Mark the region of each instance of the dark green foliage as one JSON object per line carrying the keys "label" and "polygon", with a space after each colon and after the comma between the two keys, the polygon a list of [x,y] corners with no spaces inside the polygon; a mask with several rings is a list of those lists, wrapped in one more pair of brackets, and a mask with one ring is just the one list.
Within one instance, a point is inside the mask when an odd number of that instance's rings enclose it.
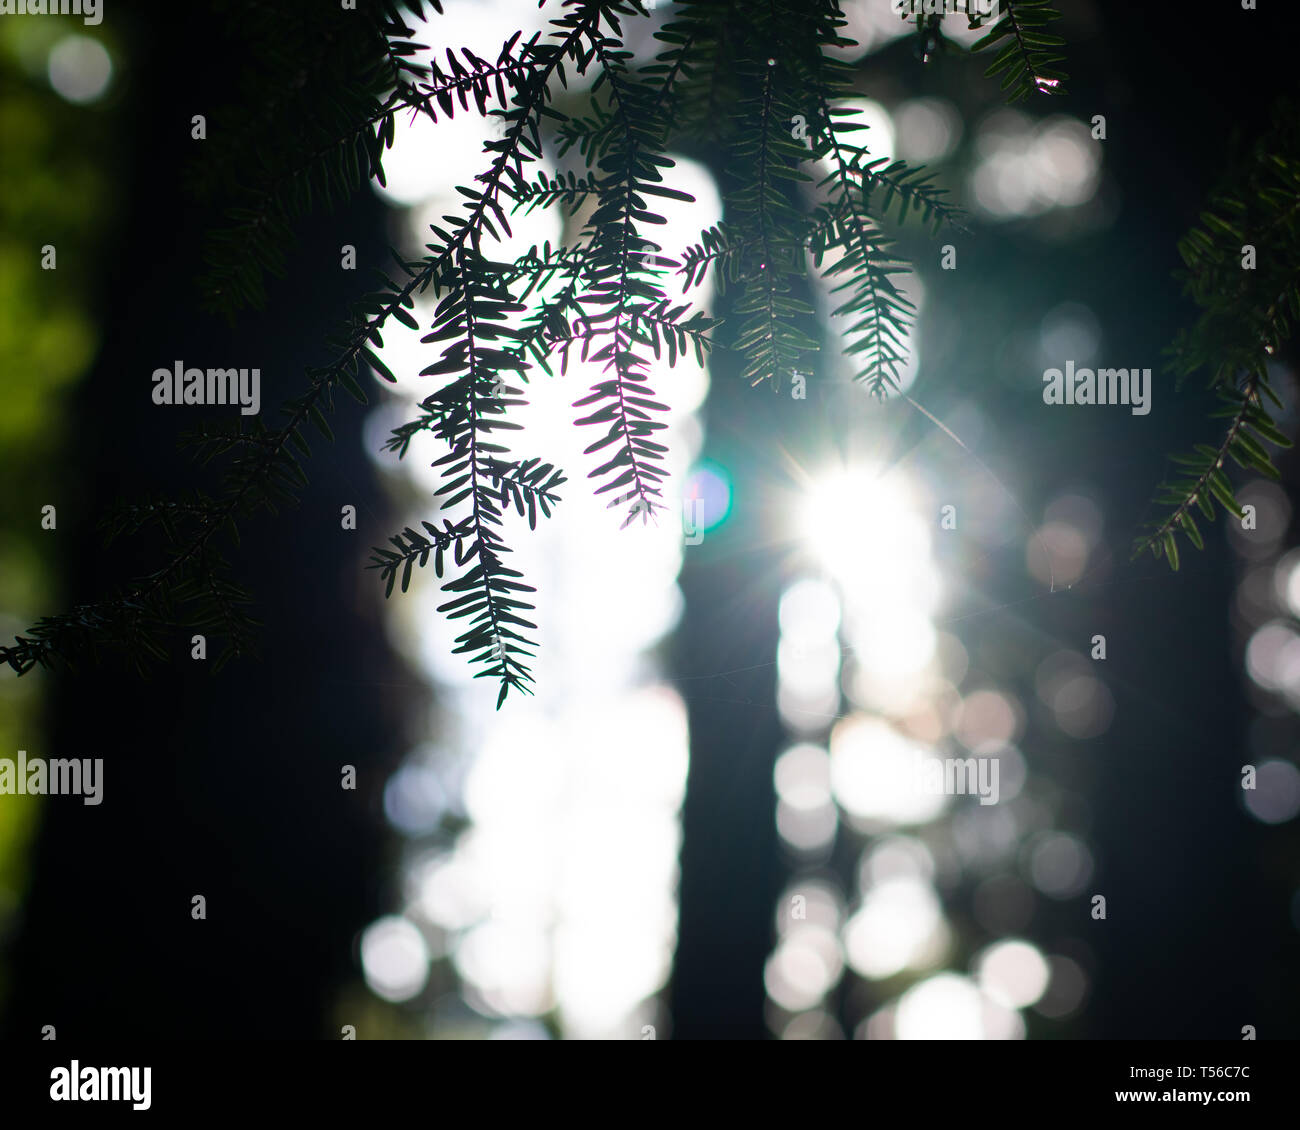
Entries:
{"label": "dark green foliage", "polygon": [[1059,13],[1049,7],[1049,0],[1001,0],[1002,16],[989,32],[972,47],[975,52],[998,48],[995,60],[985,72],[986,78],[1002,74],[1001,85],[1012,103],[1025,99],[1033,92],[1051,95],[1065,93],[1064,82],[1067,76],[1055,68],[1064,58],[1057,52],[1066,45],[1064,39],[1045,30],[1050,21],[1059,18]]}
{"label": "dark green foliage", "polygon": [[[345,328],[329,340],[330,364],[308,370],[308,390],[286,404],[280,426],[221,429],[194,437],[199,456],[226,462],[220,495],[124,507],[114,520],[118,534],[157,526],[167,539],[171,561],[122,597],[44,620],[0,654],[19,673],[99,642],[157,654],[156,637],[170,623],[219,626],[233,655],[247,650],[251,622],[242,611],[247,597],[226,583],[215,543],[257,509],[291,503],[306,479],[298,460],[310,454],[305,424],[331,438],[326,416],[338,387],[363,400],[360,366],[395,380],[376,353],[389,318],[415,329],[415,297],[431,294],[437,305],[423,342],[441,350],[421,374],[437,383],[413,418],[394,429],[385,446],[402,457],[425,431],[444,443],[437,515],[393,536],[370,559],[390,593],[431,562],[448,598],[440,610],[467,623],[454,648],[500,685],[498,706],[512,689],[529,692],[533,590],[506,562],[506,523],[551,516],[565,475],[540,457],[516,458],[504,442],[532,371],[564,374],[573,354],[601,366],[601,377],[575,403],[578,425],[592,429],[595,491],[629,507],[622,525],[662,505],[665,409],[646,379],[653,359],[706,355],[717,323],[682,298],[712,269],[719,287],[736,288],[734,339],[747,381],[778,387],[819,348],[813,309],[799,295],[812,268],[831,280],[865,387],[882,396],[895,387],[912,308],[894,281],[906,268],[884,227],[916,217],[934,231],[960,217],[926,171],[874,157],[848,102],[856,96],[854,68],[835,57],[846,21],[832,0],[774,0],[746,7],[724,0],[680,0],[666,16],[634,0],[560,0],[547,31],[528,40],[506,29],[494,61],[448,46],[431,58],[419,52],[408,17],[441,10],[436,0],[362,0],[359,13],[328,4],[310,6],[293,26],[255,2],[234,7],[256,55],[240,107],[214,117],[197,156],[196,192],[215,186],[234,193],[238,204],[209,247],[205,292],[212,307],[229,314],[265,298],[265,274],[284,263],[294,220],[379,178],[399,113],[439,120],[466,113],[494,117],[502,131],[484,146],[485,170],[460,191],[464,208],[433,226],[426,252],[357,303]],[[693,202],[671,184],[674,153],[705,146],[719,155],[728,217],[675,260],[653,240],[663,201]],[[1022,81],[1052,91],[1043,3],[1004,3],[1006,14],[986,42],[1012,36],[1008,87],[1020,97]],[[580,223],[564,246],[543,245],[509,263],[493,260],[489,243],[510,232],[511,214],[555,207]],[[660,53],[639,65],[625,45],[625,23],[653,19]],[[575,170],[542,168],[545,142]],[[574,75],[594,80],[581,100],[567,90]],[[819,179],[810,174],[816,159],[831,170]]]}
{"label": "dark green foliage", "polygon": [[[1151,523],[1135,545],[1134,557],[1148,550],[1179,567],[1176,533],[1183,532],[1198,550],[1204,546],[1193,516],[1193,506],[1213,520],[1215,501],[1239,518],[1242,512],[1225,471],[1229,458],[1243,469],[1275,478],[1280,476],[1265,445],[1291,447],[1267,405],[1282,406],[1270,383],[1270,364],[1290,341],[1300,310],[1300,122],[1294,105],[1286,101],[1276,109],[1272,128],[1258,142],[1245,165],[1228,176],[1193,230],[1179,243],[1186,292],[1203,311],[1194,325],[1177,336],[1167,352],[1179,384],[1198,371],[1209,370],[1208,383],[1223,404],[1211,415],[1228,421],[1219,445],[1197,444],[1193,454],[1170,457],[1183,469],[1171,482],[1160,484],[1155,502],[1170,509],[1164,517]],[[1247,246],[1254,249],[1254,269],[1243,267]]]}
{"label": "dark green foliage", "polygon": [[[594,114],[561,141],[561,155],[576,147],[589,167],[598,171],[595,205],[584,232],[582,356],[602,364],[605,377],[573,406],[591,410],[575,422],[605,431],[585,449],[585,454],[602,452],[609,457],[587,477],[604,480],[596,494],[620,491],[619,499],[647,513],[657,506],[664,472],[659,465],[667,448],[651,437],[667,426],[652,415],[666,410],[647,381],[648,347],[658,356],[660,327],[675,328],[661,278],[676,262],[663,256],[659,245],[642,234],[645,226],[666,222],[650,208],[647,198],[692,199],[663,184],[663,172],[674,164],[662,151],[668,126],[658,89],[628,73],[628,54],[613,36],[596,34],[590,42],[600,69],[592,94],[607,90],[608,107],[597,104]],[[685,325],[701,334],[709,324],[698,318]]]}
{"label": "dark green foliage", "polygon": [[768,380],[779,391],[783,376],[794,371],[806,352],[819,349],[817,339],[799,324],[809,324],[814,309],[791,293],[805,269],[805,246],[813,231],[809,217],[799,209],[791,186],[812,180],[798,166],[809,154],[805,146],[791,137],[791,124],[799,109],[783,65],[762,58],[763,49],[777,50],[775,41],[768,39],[741,72],[751,93],[737,100],[740,115],[756,125],[734,141],[732,174],[737,183],[727,195],[726,210],[739,237],[740,273],[746,284],[734,307],[742,321],[736,346],[745,356],[743,375],[752,385]]}
{"label": "dark green foliage", "polygon": [[[206,269],[200,283],[206,307],[229,316],[246,306],[261,307],[266,302],[265,274],[282,275],[295,220],[352,195],[372,176],[383,180],[381,154],[393,141],[397,111],[410,107],[436,118],[439,99],[472,94],[477,103],[493,95],[494,69],[477,59],[464,65],[453,59],[451,73],[411,62],[413,29],[404,22],[401,6],[389,2],[361,4],[353,11],[336,4],[270,5],[251,0],[233,0],[227,6],[232,27],[239,29],[247,54],[237,103],[208,115],[207,139],[195,142],[195,158],[185,177],[190,191],[202,201],[229,197],[226,225],[212,232],[204,252]],[[408,13],[442,11],[438,0],[405,4]]]}

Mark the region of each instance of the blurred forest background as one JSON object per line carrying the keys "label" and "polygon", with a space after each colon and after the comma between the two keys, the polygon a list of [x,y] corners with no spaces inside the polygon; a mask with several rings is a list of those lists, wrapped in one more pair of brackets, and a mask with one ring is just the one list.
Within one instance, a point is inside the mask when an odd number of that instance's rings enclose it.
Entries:
{"label": "blurred forest background", "polygon": [[[417,451],[403,465],[378,451],[410,391],[370,384],[371,408],[341,399],[300,508],[247,523],[236,559],[264,621],[262,655],[213,671],[191,660],[188,631],[147,681],[114,660],[67,675],[0,675],[0,756],[104,757],[105,801],[0,796],[0,1032],[9,1038],[153,1036],[251,1038],[448,1038],[764,1038],[1237,1039],[1248,1024],[1264,1039],[1300,1036],[1300,770],[1300,553],[1292,520],[1297,467],[1284,457],[1281,486],[1239,479],[1259,528],[1227,536],[1221,521],[1178,573],[1128,553],[1170,452],[1217,439],[1197,387],[1175,394],[1161,351],[1196,312],[1175,282],[1176,246],[1229,163],[1265,128],[1276,97],[1293,92],[1294,23],[1278,11],[1172,9],[1097,0],[1060,0],[1069,94],[1008,106],[962,30],[925,63],[887,3],[843,4],[880,152],[931,167],[969,217],[970,234],[899,231],[919,312],[907,393],[948,431],[902,400],[876,405],[840,371],[832,326],[805,401],[746,386],[726,348],[701,372],[661,374],[703,536],[629,528],[589,498],[571,408],[578,379],[533,377],[540,425],[572,447],[560,515],[527,559],[543,619],[538,696],[494,711],[495,687],[461,671],[432,584],[386,602],[366,555],[406,522],[434,514]],[[217,131],[248,54],[239,4],[176,6],[163,18],[108,0],[105,20],[0,18],[0,621],[6,641],[43,615],[111,591],[156,565],[149,541],[104,545],[97,523],[115,502],[206,481],[176,437],[194,422],[147,399],[158,365],[260,365],[264,416],[292,394],[391,243],[409,253],[483,162],[480,122],[410,127],[386,161],[390,184],[308,222],[264,310],[228,323],[199,311],[200,252],[221,211],[186,192],[197,112]],[[1064,360],[1157,369],[1151,413],[1044,406],[1041,371]],[[1002,758],[1000,803],[891,793],[889,770],[920,748]],[[423,38],[493,56],[512,29],[542,27],[551,5],[449,2]],[[680,184],[723,217],[711,152],[682,152]],[[384,360],[410,373],[433,359],[395,333]],[[1277,362],[1294,433],[1294,353]],[[1255,795],[1239,788],[1244,764],[1260,769]],[[940,244],[957,246],[957,270],[940,269]],[[355,246],[360,271],[340,270],[341,246]],[[341,506],[357,506],[358,530],[340,530]],[[342,765],[357,766],[357,791],[339,788]],[[43,505],[57,505],[58,531],[41,530]],[[57,271],[40,269],[44,244],[57,246]],[[192,895],[207,897],[208,919],[191,920]],[[941,506],[956,506],[957,530],[939,527]]]}

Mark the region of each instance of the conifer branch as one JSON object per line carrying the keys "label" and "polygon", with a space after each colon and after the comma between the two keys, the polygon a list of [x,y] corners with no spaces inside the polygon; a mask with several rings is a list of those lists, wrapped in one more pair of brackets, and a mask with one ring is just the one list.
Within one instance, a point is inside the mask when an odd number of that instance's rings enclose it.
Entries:
{"label": "conifer branch", "polygon": [[1194,504],[1212,521],[1214,501],[1239,518],[1243,512],[1224,470],[1229,457],[1243,469],[1276,479],[1281,476],[1264,444],[1288,449],[1293,445],[1265,404],[1282,407],[1270,381],[1270,365],[1291,342],[1300,311],[1300,137],[1295,107],[1288,99],[1275,108],[1273,123],[1256,144],[1243,169],[1234,171],[1213,195],[1199,225],[1178,244],[1186,269],[1181,275],[1186,291],[1203,310],[1194,326],[1180,332],[1166,352],[1179,383],[1200,370],[1209,370],[1209,384],[1222,404],[1211,416],[1229,421],[1219,446],[1197,444],[1194,453],[1170,457],[1185,470],[1171,483],[1160,483],[1155,502],[1171,509],[1136,540],[1133,557],[1149,550],[1178,567],[1177,533],[1184,533],[1198,550],[1204,546],[1191,511]]}
{"label": "conifer branch", "polygon": [[1007,101],[1013,104],[1026,98],[1033,92],[1049,95],[1066,94],[1064,85],[1067,75],[1054,68],[1064,57],[1054,53],[1065,45],[1065,39],[1044,30],[1049,22],[1059,18],[1059,13],[1049,7],[1049,0],[1002,0],[1002,16],[989,32],[972,46],[972,54],[983,51],[1005,41],[994,61],[985,72],[985,77],[992,77],[1005,70],[1000,88],[1009,92]]}
{"label": "conifer branch", "polygon": [[[737,286],[735,338],[747,380],[779,384],[819,342],[803,327],[815,311],[797,295],[811,258],[846,296],[836,313],[855,316],[847,352],[863,354],[861,376],[879,396],[895,385],[911,307],[892,280],[904,267],[880,226],[892,209],[901,222],[914,213],[935,230],[961,216],[927,172],[877,158],[851,141],[851,113],[832,104],[852,94],[851,69],[828,54],[846,46],[843,15],[833,0],[768,0],[751,11],[730,0],[681,0],[654,34],[666,47],[646,65],[634,66],[622,34],[625,21],[656,19],[639,0],[563,0],[545,33],[510,35],[494,61],[452,47],[426,62],[405,16],[442,10],[437,0],[373,0],[362,33],[332,9],[296,40],[263,16],[250,25],[265,41],[260,70],[284,80],[208,143],[214,182],[234,190],[237,204],[209,247],[206,298],[226,313],[264,298],[264,275],[282,269],[295,221],[384,177],[383,160],[403,113],[437,122],[466,111],[498,120],[505,132],[484,144],[487,168],[459,190],[467,204],[434,226],[425,252],[356,303],[339,333],[328,337],[330,363],[307,371],[306,391],[285,403],[282,423],[205,429],[192,439],[198,460],[221,462],[220,492],[123,506],[108,521],[113,537],[160,531],[167,547],[163,565],[113,596],[40,621],[0,654],[19,673],[107,644],[126,646],[136,659],[167,654],[158,641],[180,624],[210,626],[228,638],[220,662],[253,646],[246,594],[229,583],[217,546],[251,513],[293,502],[306,483],[307,421],[329,439],[334,392],[341,387],[362,402],[361,365],[392,384],[397,379],[380,355],[389,320],[417,330],[416,299],[432,292],[437,307],[423,341],[442,351],[421,373],[443,382],[383,444],[403,459],[417,436],[431,432],[447,449],[438,460],[440,513],[396,533],[370,559],[389,593],[431,562],[449,598],[440,611],[469,622],[453,649],[499,685],[498,707],[511,689],[530,693],[529,586],[505,563],[504,513],[511,508],[532,527],[553,512],[565,474],[539,458],[517,459],[501,441],[533,367],[564,374],[573,355],[601,365],[601,378],[574,406],[590,410],[577,423],[605,427],[586,453],[611,449],[587,478],[643,516],[660,505],[666,447],[655,439],[667,410],[647,382],[652,362],[665,354],[670,367],[689,351],[702,364],[718,322],[664,292],[665,275],[675,270],[684,295],[712,272],[720,290]],[[652,211],[653,197],[691,204],[691,196],[665,183],[677,143],[716,145],[725,156],[726,221],[706,229],[677,263],[643,233],[665,219]],[[511,234],[510,217],[550,207],[578,216],[595,206],[576,240],[498,263],[488,245]],[[1008,35],[1035,83],[1046,72],[1043,0],[1014,0],[1015,18],[992,40]],[[809,204],[798,188],[813,181],[799,166],[812,155],[832,159],[821,202]],[[579,171],[542,168],[545,141],[581,160]],[[790,123],[801,112],[821,126],[814,151],[792,136]],[[556,95],[595,70],[582,112]],[[242,150],[263,154],[263,163],[245,174],[236,158]],[[1238,435],[1261,422],[1248,413]]]}

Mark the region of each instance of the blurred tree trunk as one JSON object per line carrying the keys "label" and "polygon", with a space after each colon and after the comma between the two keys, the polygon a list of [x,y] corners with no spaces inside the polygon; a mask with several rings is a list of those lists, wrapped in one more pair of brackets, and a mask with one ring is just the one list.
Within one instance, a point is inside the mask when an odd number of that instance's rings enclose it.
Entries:
{"label": "blurred tree trunk", "polygon": [[[190,657],[190,632],[177,633],[170,661],[143,681],[114,661],[49,680],[49,744],[29,756],[104,758],[104,802],[95,808],[68,797],[46,798],[30,892],[11,959],[15,978],[5,1034],[30,1039],[52,1023],[60,1039],[127,1036],[312,1038],[331,1034],[334,991],[354,974],[354,934],[384,908],[381,793],[386,773],[405,749],[399,721],[409,701],[379,618],[382,591],[361,565],[369,547],[389,533],[378,485],[358,439],[363,408],[342,396],[333,447],[318,440],[301,506],[248,521],[234,562],[265,623],[262,658],[235,661],[219,674]],[[366,264],[383,262],[382,206],[366,191],[348,210],[304,229],[287,280],[272,287],[268,316],[242,316],[233,330],[197,312],[196,276],[203,233],[221,217],[188,209],[177,184],[194,151],[190,118],[205,112],[211,136],[243,63],[210,11],[172,6],[165,19],[130,23],[126,125],[135,145],[114,175],[129,195],[113,268],[103,282],[104,347],[77,400],[71,474],[80,493],[58,501],[69,601],[93,598],[158,565],[156,547],[123,542],[106,555],[95,523],[114,503],[210,485],[175,441],[212,414],[152,404],[150,373],[173,363],[261,368],[263,418],[273,427],[281,400],[305,388],[304,365],[321,363],[322,338],[365,285]],[[355,243],[362,271],[339,271],[339,246]],[[356,505],[359,530],[341,530],[340,507]],[[357,766],[357,791],[341,789],[342,765]],[[207,920],[190,918],[194,895],[206,897]]]}

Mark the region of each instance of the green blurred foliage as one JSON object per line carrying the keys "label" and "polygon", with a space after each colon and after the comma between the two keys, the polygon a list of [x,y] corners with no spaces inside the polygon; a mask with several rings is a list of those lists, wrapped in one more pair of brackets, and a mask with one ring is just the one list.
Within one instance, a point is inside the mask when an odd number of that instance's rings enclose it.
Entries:
{"label": "green blurred foliage", "polygon": [[[0,20],[0,287],[0,624],[7,634],[19,630],[59,601],[57,533],[40,529],[40,507],[60,500],[60,452],[65,441],[68,398],[89,370],[97,349],[99,332],[93,307],[100,284],[105,239],[117,209],[110,170],[117,121],[113,83],[100,102],[86,106],[71,105],[51,88],[45,73],[50,49],[66,35],[97,35],[117,62],[121,55],[103,30],[69,19]],[[6,796],[0,799],[0,944],[5,939],[25,888],[27,850],[35,830],[41,798]],[[13,757],[20,748],[42,756],[40,675],[30,679],[0,678],[0,756]],[[56,270],[42,270],[42,247],[56,248]],[[10,971],[0,962],[0,995]]]}

